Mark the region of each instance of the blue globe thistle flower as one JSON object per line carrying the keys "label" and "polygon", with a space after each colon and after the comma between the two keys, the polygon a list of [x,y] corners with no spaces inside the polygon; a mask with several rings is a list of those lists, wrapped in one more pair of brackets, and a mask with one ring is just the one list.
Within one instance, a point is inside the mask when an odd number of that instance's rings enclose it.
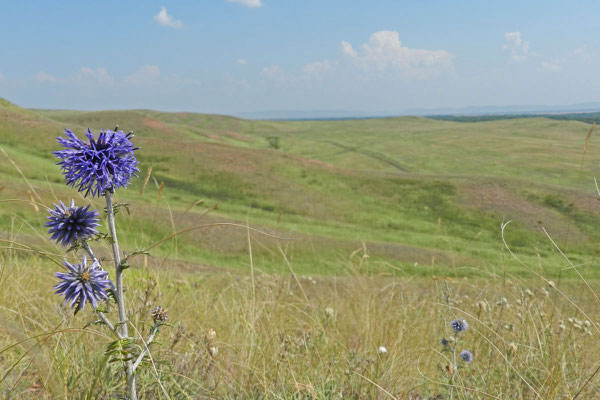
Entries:
{"label": "blue globe thistle flower", "polygon": [[463,332],[467,330],[469,326],[466,320],[462,319],[456,319],[450,323],[452,329],[456,332]]}
{"label": "blue globe thistle flower", "polygon": [[76,207],[73,199],[68,207],[62,201],[57,205],[55,203],[55,209],[50,211],[49,221],[45,226],[49,228],[48,233],[52,235],[51,239],[64,246],[68,246],[73,244],[80,240],[84,240],[97,233],[97,229],[99,218],[98,210],[89,210],[90,206],[82,207]]}
{"label": "blue globe thistle flower", "polygon": [[463,350],[460,354],[460,356],[462,359],[464,361],[469,363],[473,361],[474,357],[472,353],[471,352],[467,350]]}
{"label": "blue globe thistle flower", "polygon": [[95,310],[100,301],[107,299],[106,289],[111,285],[111,281],[107,278],[108,272],[103,270],[97,262],[93,263],[90,267],[86,265],[86,258],[84,254],[82,264],[74,264],[64,263],[69,272],[58,272],[54,275],[61,280],[54,288],[57,294],[62,294],[65,298],[64,303],[68,303],[73,308],[84,309],[86,303],[90,303]]}
{"label": "blue globe thistle flower", "polygon": [[133,152],[138,149],[132,143],[133,132],[125,134],[116,127],[114,131],[110,130],[102,131],[95,138],[95,133],[88,129],[86,133],[87,141],[81,140],[71,130],[65,130],[65,137],[58,137],[57,140],[65,149],[53,153],[63,161],[58,163],[66,179],[66,183],[81,192],[85,192],[85,196],[91,193],[92,197],[99,197],[109,190],[113,191],[118,187],[126,187],[132,176],[136,176],[138,163]]}

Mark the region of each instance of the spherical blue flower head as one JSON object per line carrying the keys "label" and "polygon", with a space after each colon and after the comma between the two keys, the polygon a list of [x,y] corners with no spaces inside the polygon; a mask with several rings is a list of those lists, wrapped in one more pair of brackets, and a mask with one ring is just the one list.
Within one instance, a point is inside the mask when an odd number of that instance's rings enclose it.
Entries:
{"label": "spherical blue flower head", "polygon": [[126,187],[132,176],[136,176],[138,163],[133,152],[138,149],[132,143],[133,132],[126,134],[121,131],[106,130],[99,133],[96,138],[94,133],[88,129],[86,133],[87,141],[81,140],[71,130],[65,130],[65,137],[58,137],[57,140],[65,149],[53,153],[63,161],[58,163],[66,179],[66,183],[81,192],[85,192],[85,196],[99,197],[109,190],[113,191],[118,187]]}
{"label": "spherical blue flower head", "polygon": [[64,303],[69,303],[72,308],[84,309],[86,303],[90,303],[95,310],[100,301],[107,299],[106,289],[110,287],[111,281],[107,278],[108,272],[103,270],[97,262],[93,263],[90,267],[86,265],[86,258],[84,254],[82,264],[74,264],[64,263],[69,272],[59,272],[54,275],[61,280],[54,288],[57,294],[62,294],[65,298]]}
{"label": "spherical blue flower head", "polygon": [[469,326],[466,320],[462,319],[458,319],[453,321],[450,323],[452,329],[456,332],[463,332],[467,330]]}
{"label": "spherical blue flower head", "polygon": [[76,207],[73,199],[68,207],[61,201],[59,205],[55,204],[55,209],[50,211],[49,221],[45,226],[49,228],[48,233],[52,235],[51,239],[64,246],[68,246],[74,244],[80,240],[84,240],[97,233],[96,227],[99,226],[99,213],[95,210],[89,210],[90,206],[82,207]]}
{"label": "spherical blue flower head", "polygon": [[473,354],[469,351],[468,350],[464,350],[460,353],[460,357],[461,357],[463,361],[468,362],[472,362],[474,358]]}

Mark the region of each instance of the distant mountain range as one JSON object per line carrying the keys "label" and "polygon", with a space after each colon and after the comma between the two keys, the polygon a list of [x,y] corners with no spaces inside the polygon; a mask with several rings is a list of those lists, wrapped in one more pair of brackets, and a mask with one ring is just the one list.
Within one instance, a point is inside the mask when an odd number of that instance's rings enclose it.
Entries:
{"label": "distant mountain range", "polygon": [[497,106],[479,106],[435,108],[413,108],[397,111],[388,111],[370,112],[351,110],[277,110],[234,113],[235,116],[248,119],[297,120],[316,119],[350,119],[373,118],[404,116],[429,116],[452,115],[490,115],[543,114],[580,113],[600,112],[600,102],[590,102],[570,105],[519,105]]}

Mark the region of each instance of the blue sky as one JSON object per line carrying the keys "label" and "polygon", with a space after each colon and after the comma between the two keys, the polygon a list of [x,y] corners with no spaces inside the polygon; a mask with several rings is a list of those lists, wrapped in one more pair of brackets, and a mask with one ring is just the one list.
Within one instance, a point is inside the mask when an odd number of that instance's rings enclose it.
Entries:
{"label": "blue sky", "polygon": [[400,112],[404,109],[493,105],[560,105],[599,101],[600,37],[597,24],[600,5],[593,1],[562,2],[552,1],[471,1],[245,0],[193,0],[163,1],[25,1],[3,2],[0,18],[0,96],[26,107],[84,109],[150,108],[171,111],[191,111],[229,114],[271,110],[350,110],[372,113]]}

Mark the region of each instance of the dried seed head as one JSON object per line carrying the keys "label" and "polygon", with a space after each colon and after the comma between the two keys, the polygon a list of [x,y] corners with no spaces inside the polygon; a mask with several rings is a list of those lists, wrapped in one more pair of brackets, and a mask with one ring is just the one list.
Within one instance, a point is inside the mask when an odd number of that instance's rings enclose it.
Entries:
{"label": "dried seed head", "polygon": [[217,346],[213,346],[209,348],[209,353],[212,358],[215,358],[218,354],[218,348]]}
{"label": "dried seed head", "polygon": [[503,306],[509,309],[510,305],[506,297],[501,297],[496,304],[496,305],[501,306]]}
{"label": "dried seed head", "polygon": [[216,331],[213,329],[209,329],[205,336],[205,339],[209,342],[211,342],[216,339]]}
{"label": "dried seed head", "polygon": [[386,347],[384,346],[380,346],[377,351],[379,355],[380,354],[386,354],[388,351]]}
{"label": "dried seed head", "polygon": [[480,311],[481,312],[488,312],[488,306],[486,302],[484,301],[480,301],[476,303],[476,305]]}
{"label": "dried seed head", "polygon": [[151,311],[152,317],[153,320],[158,321],[165,322],[168,318],[169,317],[168,310],[159,305]]}
{"label": "dried seed head", "polygon": [[329,317],[333,318],[335,314],[334,309],[331,307],[327,307],[325,310],[326,313],[328,317]]}

